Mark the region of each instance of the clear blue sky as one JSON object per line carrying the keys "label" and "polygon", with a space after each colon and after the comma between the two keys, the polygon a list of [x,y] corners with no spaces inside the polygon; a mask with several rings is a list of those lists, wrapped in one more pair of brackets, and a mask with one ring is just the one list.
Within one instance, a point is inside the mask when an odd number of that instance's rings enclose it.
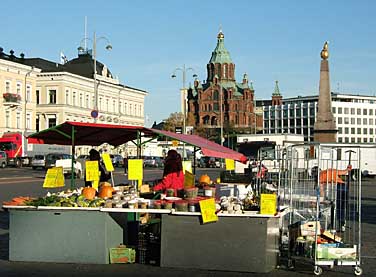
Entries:
{"label": "clear blue sky", "polygon": [[376,1],[254,1],[246,0],[224,1],[199,0],[181,1],[176,0],[122,1],[101,0],[83,1],[7,1],[1,1],[1,22],[0,45],[7,52],[13,48],[18,56],[23,51],[27,57],[39,57],[58,62],[60,50],[70,59],[76,58],[77,49],[84,35],[84,17],[88,17],[88,34],[91,38],[94,31],[100,36],[106,36],[113,46],[113,52],[104,51],[105,41],[98,41],[98,59],[109,67],[113,74],[118,76],[123,84],[145,90],[149,92],[145,102],[146,127],[155,121],[159,122],[180,109],[179,90],[182,86],[181,74],[175,79],[170,78],[175,67],[188,66],[195,68],[200,80],[206,79],[206,66],[216,45],[216,37],[221,24],[225,39],[225,44],[236,66],[236,78],[239,83],[245,71],[254,83],[256,99],[270,98],[274,88],[274,81],[278,78],[281,92],[286,97],[317,94],[319,81],[320,52],[325,41],[329,41],[330,56],[331,90],[355,94],[376,95]]}

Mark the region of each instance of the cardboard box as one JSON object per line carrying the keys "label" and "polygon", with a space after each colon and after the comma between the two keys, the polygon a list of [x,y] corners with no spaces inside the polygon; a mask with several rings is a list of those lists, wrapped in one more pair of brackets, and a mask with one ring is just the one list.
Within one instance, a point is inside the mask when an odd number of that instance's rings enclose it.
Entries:
{"label": "cardboard box", "polygon": [[342,240],[342,238],[340,236],[336,235],[333,234],[326,230],[327,231],[324,231],[321,235],[325,238],[327,238],[336,242],[341,242]]}
{"label": "cardboard box", "polygon": [[317,224],[317,235],[320,235],[321,231],[320,223],[319,221],[310,221],[306,222],[302,222],[302,223],[300,226],[300,236],[315,236],[316,230],[316,222]]}
{"label": "cardboard box", "polygon": [[124,246],[120,246],[116,248],[110,248],[110,262],[111,264],[118,263],[135,263],[136,256],[136,252],[134,249],[128,248]]}

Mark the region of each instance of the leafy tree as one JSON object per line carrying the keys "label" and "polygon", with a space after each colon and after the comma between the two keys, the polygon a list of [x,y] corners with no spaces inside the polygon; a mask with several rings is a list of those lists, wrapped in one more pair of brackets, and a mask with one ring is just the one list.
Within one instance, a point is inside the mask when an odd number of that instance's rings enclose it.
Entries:
{"label": "leafy tree", "polygon": [[175,132],[175,127],[183,127],[183,119],[184,117],[182,113],[180,112],[174,112],[176,113],[171,113],[169,117],[165,120],[164,129],[165,130],[173,132]]}

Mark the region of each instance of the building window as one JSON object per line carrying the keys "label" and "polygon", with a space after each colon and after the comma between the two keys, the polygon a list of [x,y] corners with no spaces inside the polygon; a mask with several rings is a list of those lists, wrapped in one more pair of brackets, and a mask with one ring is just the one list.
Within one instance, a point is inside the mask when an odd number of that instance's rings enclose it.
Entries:
{"label": "building window", "polygon": [[213,105],[214,111],[219,111],[219,107],[218,103],[214,103]]}
{"label": "building window", "polygon": [[369,111],[367,109],[363,109],[363,115],[367,115],[367,111]]}
{"label": "building window", "polygon": [[367,118],[363,118],[363,125],[367,125]]}
{"label": "building window", "polygon": [[27,85],[26,90],[26,102],[29,102],[30,104],[31,100],[31,89],[30,85]]}
{"label": "building window", "polygon": [[342,114],[342,107],[338,107],[338,114]]}
{"label": "building window", "polygon": [[5,93],[10,93],[10,83],[11,85],[10,81],[6,81],[5,84]]}
{"label": "building window", "polygon": [[363,128],[363,134],[367,134],[367,128]]}
{"label": "building window", "polygon": [[351,108],[351,114],[354,115],[355,115],[355,108]]}
{"label": "building window", "polygon": [[351,117],[351,124],[354,125],[355,125],[355,118],[353,117]]}
{"label": "building window", "polygon": [[77,105],[76,104],[76,92],[73,92],[72,103],[73,106]]}
{"label": "building window", "polygon": [[18,129],[22,128],[20,126],[20,114],[21,113],[17,112],[16,121],[16,128]]}
{"label": "building window", "polygon": [[69,90],[66,90],[65,95],[65,101],[66,105],[69,105],[70,101],[69,100]]}
{"label": "building window", "polygon": [[363,138],[363,142],[366,143],[367,143],[367,138]]}
{"label": "building window", "polygon": [[345,127],[344,131],[345,129],[345,134],[349,134],[349,129],[350,128],[346,127]]}
{"label": "building window", "polygon": [[219,93],[216,89],[213,93],[213,100],[217,100],[218,102],[219,98]]}
{"label": "building window", "polygon": [[40,94],[39,90],[36,90],[36,104],[39,104],[40,102]]}
{"label": "building window", "polygon": [[336,107],[332,107],[332,113],[335,114],[336,112]]}
{"label": "building window", "polygon": [[50,128],[56,126],[56,118],[48,118],[48,128]]}
{"label": "building window", "polygon": [[86,108],[87,108],[91,107],[89,105],[89,95],[86,95]]}
{"label": "building window", "polygon": [[339,127],[338,129],[338,133],[341,134],[343,133],[343,131],[342,127]]}
{"label": "building window", "polygon": [[40,124],[40,122],[39,115],[36,119],[36,131],[39,132],[40,130],[40,126],[39,128]]}
{"label": "building window", "polygon": [[355,137],[351,137],[351,143],[355,143]]}
{"label": "building window", "polygon": [[357,128],[357,134],[361,134],[361,128]]}
{"label": "building window", "polygon": [[82,93],[80,93],[79,104],[80,107],[83,107],[83,98]]}
{"label": "building window", "polygon": [[30,130],[31,128],[31,115],[28,113],[26,117],[26,128]]}
{"label": "building window", "polygon": [[373,115],[373,110],[371,109],[369,109],[369,115],[373,116],[371,115]]}
{"label": "building window", "polygon": [[342,124],[342,118],[340,116],[338,119],[338,124]]}
{"label": "building window", "polygon": [[369,125],[373,125],[373,119],[371,117],[369,120]]}
{"label": "building window", "polygon": [[10,111],[6,111],[5,121],[5,125],[8,129],[10,126]]}
{"label": "building window", "polygon": [[345,137],[345,143],[349,143],[349,138],[347,137]]}
{"label": "building window", "polygon": [[357,125],[361,125],[361,118],[357,118]]}
{"label": "building window", "polygon": [[346,117],[344,119],[344,124],[349,124],[349,119],[350,118]]}
{"label": "building window", "polygon": [[16,88],[16,92],[19,96],[21,93],[21,83],[17,83]]}
{"label": "building window", "polygon": [[361,109],[359,107],[357,110],[357,115],[361,115]]}
{"label": "building window", "polygon": [[344,114],[349,114],[349,108],[345,108],[344,110]]}
{"label": "building window", "polygon": [[357,139],[358,144],[359,143],[361,143],[361,138],[359,136]]}
{"label": "building window", "polygon": [[[355,134],[355,128],[351,128],[351,134]],[[355,141],[354,140],[354,142],[355,142]]]}
{"label": "building window", "polygon": [[372,135],[373,135],[373,128],[370,128],[369,130],[369,134]]}
{"label": "building window", "polygon": [[338,142],[342,143],[343,141],[342,137],[339,137],[338,140]]}
{"label": "building window", "polygon": [[49,90],[49,103],[52,104],[56,104],[56,90]]}

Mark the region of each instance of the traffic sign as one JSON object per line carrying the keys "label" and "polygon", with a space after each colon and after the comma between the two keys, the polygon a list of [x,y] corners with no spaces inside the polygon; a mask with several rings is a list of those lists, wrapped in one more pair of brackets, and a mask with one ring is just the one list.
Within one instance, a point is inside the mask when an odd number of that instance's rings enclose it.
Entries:
{"label": "traffic sign", "polygon": [[97,118],[99,114],[98,111],[99,110],[92,110],[91,113],[91,117],[93,118]]}

